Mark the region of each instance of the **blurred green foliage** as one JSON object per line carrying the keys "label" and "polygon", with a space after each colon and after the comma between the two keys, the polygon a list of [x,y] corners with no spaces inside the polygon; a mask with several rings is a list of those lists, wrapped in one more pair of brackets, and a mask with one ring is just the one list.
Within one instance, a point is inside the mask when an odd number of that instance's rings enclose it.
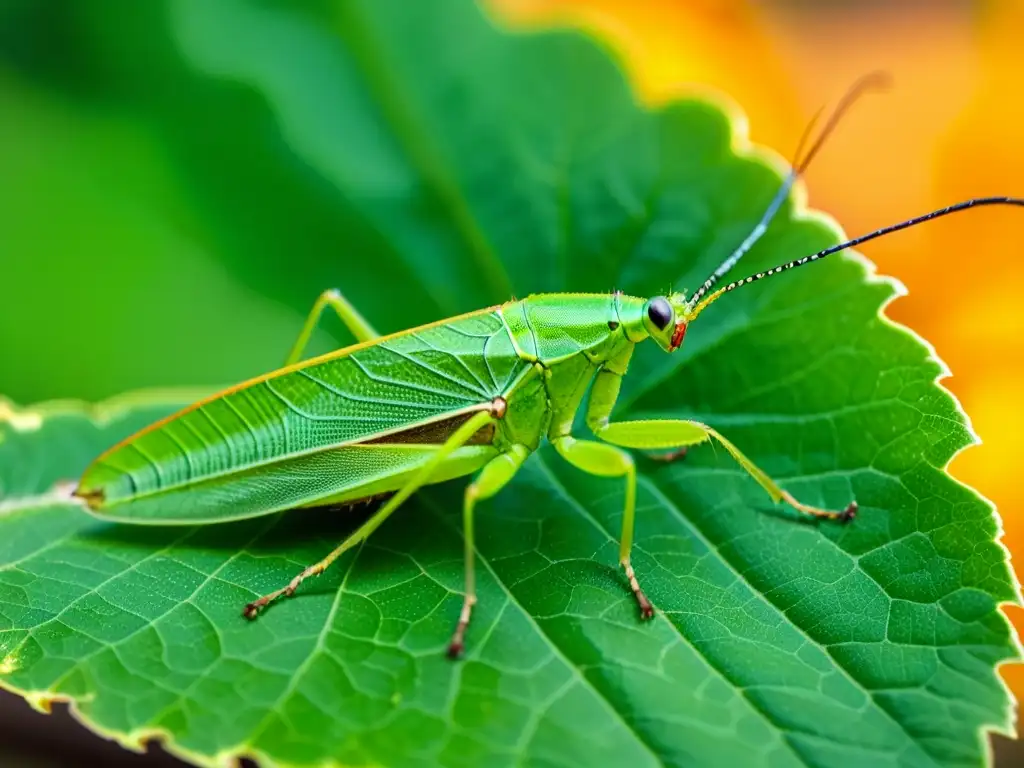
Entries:
{"label": "blurred green foliage", "polygon": [[[261,58],[281,86],[280,99],[301,99],[323,119],[302,126],[324,163],[317,169],[291,141],[269,101],[244,83],[208,78],[185,60],[184,47],[215,54],[220,34],[245,44],[225,2],[217,7],[159,2],[5,3],[0,24],[0,179],[0,273],[6,289],[0,313],[0,391],[23,403],[68,395],[93,399],[138,386],[227,383],[278,365],[315,294],[345,277],[345,290],[356,299],[387,287],[381,268],[403,272],[385,240],[323,167],[353,174],[378,174],[378,157],[352,152],[352,141],[376,141],[375,119],[331,109],[334,79],[316,55],[317,31],[296,18],[288,36],[271,36]],[[420,320],[434,319],[441,308],[406,279],[399,299],[411,301]],[[251,14],[254,26],[269,20],[269,9]],[[260,45],[257,29],[248,42]],[[387,317],[373,318],[387,328]]]}

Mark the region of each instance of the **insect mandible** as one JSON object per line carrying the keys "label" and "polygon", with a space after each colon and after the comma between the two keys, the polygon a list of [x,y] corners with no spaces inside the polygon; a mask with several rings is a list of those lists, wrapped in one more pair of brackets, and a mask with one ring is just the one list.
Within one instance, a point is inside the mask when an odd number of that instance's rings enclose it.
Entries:
{"label": "insect mandible", "polygon": [[[222,391],[140,431],[99,456],[86,470],[75,492],[93,514],[108,520],[137,524],[207,524],[254,517],[294,508],[335,505],[386,495],[389,499],[324,559],[300,572],[289,584],[246,605],[242,614],[251,619],[276,598],[292,595],[304,579],[321,573],[344,552],[363,541],[420,487],[475,473],[464,494],[465,590],[463,606],[447,651],[453,659],[461,655],[475,599],[473,514],[477,503],[499,492],[546,439],[569,464],[594,475],[624,478],[625,492],[619,559],[643,619],[655,613],[630,562],[635,510],[636,468],[628,449],[674,452],[714,439],[777,502],[785,502],[804,516],[849,521],[857,513],[855,500],[841,511],[819,509],[800,502],[762,471],[723,435],[702,422],[674,419],[615,421],[610,417],[636,345],[650,339],[668,353],[679,350],[690,323],[723,294],[896,231],[974,206],[1024,204],[1024,198],[992,197],[969,200],[874,232],[716,288],[765,231],[796,181],[849,104],[878,81],[873,75],[850,90],[807,153],[793,167],[754,230],[690,297],[681,292],[647,299],[620,294],[546,294],[533,296],[382,337],[338,291],[327,291],[318,298],[283,368]],[[315,358],[300,360],[322,312],[330,306],[360,343]],[[586,421],[594,440],[573,435],[573,420],[589,390]]]}

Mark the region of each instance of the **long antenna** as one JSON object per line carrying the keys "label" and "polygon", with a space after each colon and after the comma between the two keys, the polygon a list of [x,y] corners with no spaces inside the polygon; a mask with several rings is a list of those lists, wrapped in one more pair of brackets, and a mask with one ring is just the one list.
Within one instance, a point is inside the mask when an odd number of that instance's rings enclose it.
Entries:
{"label": "long antenna", "polygon": [[687,315],[687,322],[691,321],[709,305],[722,295],[737,288],[777,274],[781,272],[813,262],[833,254],[894,232],[912,227],[930,220],[971,208],[989,205],[1007,205],[1024,206],[1024,198],[998,196],[972,199],[942,208],[931,212],[872,232],[818,252],[774,267],[766,271],[757,273],[731,283],[719,289],[699,302]]}
{"label": "long antenna", "polygon": [[790,191],[797,178],[804,172],[844,115],[860,97],[870,90],[881,90],[888,86],[890,78],[886,72],[875,72],[860,78],[847,92],[839,102],[805,156],[801,160],[801,154],[822,111],[816,113],[805,130],[799,142],[793,166],[757,224],[743,241],[714,271],[688,301],[688,305],[692,307],[726,274],[730,271],[764,234],[783,203],[788,197]]}

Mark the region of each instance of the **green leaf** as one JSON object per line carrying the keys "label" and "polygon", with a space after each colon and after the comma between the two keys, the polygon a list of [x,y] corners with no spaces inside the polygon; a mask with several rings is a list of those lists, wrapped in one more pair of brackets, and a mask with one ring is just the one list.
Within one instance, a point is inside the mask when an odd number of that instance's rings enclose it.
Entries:
{"label": "green leaf", "polygon": [[[701,315],[680,354],[639,349],[615,416],[695,416],[718,428],[799,498],[833,508],[857,498],[861,515],[849,526],[803,524],[776,510],[724,452],[701,447],[671,466],[638,459],[641,477],[634,565],[659,614],[642,624],[617,566],[622,484],[577,473],[544,448],[505,491],[481,506],[477,527],[481,595],[463,663],[442,656],[461,603],[460,481],[420,492],[358,551],[250,624],[240,608],[327,552],[362,519],[362,512],[298,512],[205,529],[139,528],[97,522],[67,500],[68,485],[103,448],[187,401],[180,393],[129,397],[95,407],[63,402],[23,410],[0,402],[0,682],[38,705],[66,698],[87,725],[130,746],[158,736],[176,753],[209,765],[241,753],[284,764],[977,765],[986,759],[984,728],[1009,732],[1010,700],[994,668],[1020,651],[998,603],[1018,599],[992,507],[943,471],[952,455],[973,441],[965,416],[936,381],[944,369],[923,343],[879,314],[897,290],[856,257],[840,257],[733,294]],[[696,284],[748,233],[780,183],[779,163],[747,148],[721,106],[689,99],[652,112],[639,108],[608,57],[581,34],[499,34],[468,2],[387,0],[308,4],[184,1],[140,4],[113,23],[99,9],[82,20],[105,64],[94,80],[161,130],[195,209],[194,237],[252,289],[284,302],[309,302],[319,289],[335,283],[382,329],[392,330],[539,290],[623,290],[644,295]],[[832,224],[789,204],[739,270],[745,274],[838,241]],[[143,95],[143,51],[166,87]],[[241,337],[240,346],[268,343],[262,336]]]}

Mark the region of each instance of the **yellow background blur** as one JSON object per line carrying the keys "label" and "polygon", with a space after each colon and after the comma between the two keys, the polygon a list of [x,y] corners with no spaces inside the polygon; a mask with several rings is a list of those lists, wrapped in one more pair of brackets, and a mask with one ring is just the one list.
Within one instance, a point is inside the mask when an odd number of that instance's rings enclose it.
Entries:
{"label": "yellow background blur", "polygon": [[[564,22],[597,32],[618,53],[642,99],[657,104],[698,83],[726,93],[748,115],[750,139],[791,157],[804,127],[819,107],[834,102],[859,76],[880,69],[891,72],[894,87],[887,94],[866,99],[854,108],[806,174],[809,205],[832,214],[852,236],[967,198],[995,194],[1024,195],[1024,3],[1017,0],[977,3],[748,2],[721,0],[489,0],[498,17],[515,26]],[[1012,552],[1024,551],[1023,486],[1015,474],[1024,452],[1024,258],[1024,217],[1018,209],[972,211],[885,238],[863,248],[883,274],[897,277],[910,292],[888,308],[888,315],[928,339],[954,374],[943,382],[961,401],[983,443],[957,456],[950,471],[998,504],[1005,528],[1004,542]],[[1024,666],[1001,670],[1020,701],[1024,692]],[[1010,606],[1007,611],[1019,630],[1024,629],[1024,611]]]}

